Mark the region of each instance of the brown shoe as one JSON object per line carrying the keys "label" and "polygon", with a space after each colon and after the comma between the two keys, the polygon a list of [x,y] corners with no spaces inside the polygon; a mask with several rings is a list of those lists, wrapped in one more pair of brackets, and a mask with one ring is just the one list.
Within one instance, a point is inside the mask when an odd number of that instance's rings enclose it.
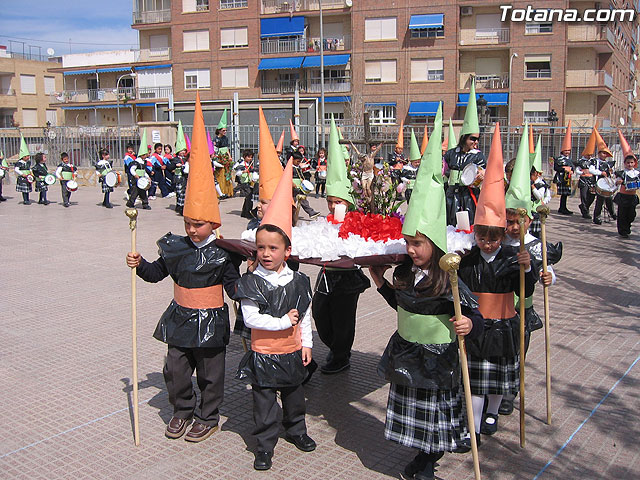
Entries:
{"label": "brown shoe", "polygon": [[195,421],[189,431],[185,436],[185,440],[191,442],[200,442],[206,439],[218,430],[218,425],[213,426],[205,425]]}
{"label": "brown shoe", "polygon": [[183,436],[192,420],[190,419],[185,419],[174,417],[172,417],[169,423],[166,428],[165,433],[165,437],[172,439],[177,439]]}

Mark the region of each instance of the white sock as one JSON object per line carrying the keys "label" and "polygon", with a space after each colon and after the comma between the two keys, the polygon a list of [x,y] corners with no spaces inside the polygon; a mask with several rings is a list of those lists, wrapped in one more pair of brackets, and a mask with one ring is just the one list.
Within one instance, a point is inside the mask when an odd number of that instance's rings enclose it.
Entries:
{"label": "white sock", "polygon": [[474,418],[474,424],[476,433],[479,434],[482,417],[482,413],[484,402],[484,396],[472,395],[472,403]]}
{"label": "white sock", "polygon": [[503,397],[503,395],[488,394],[488,400],[487,413],[493,414],[494,415],[498,415],[498,413],[499,407]]}
{"label": "white sock", "polygon": [[221,196],[223,195],[220,187],[217,183],[215,186],[217,194],[219,195],[217,196]]}

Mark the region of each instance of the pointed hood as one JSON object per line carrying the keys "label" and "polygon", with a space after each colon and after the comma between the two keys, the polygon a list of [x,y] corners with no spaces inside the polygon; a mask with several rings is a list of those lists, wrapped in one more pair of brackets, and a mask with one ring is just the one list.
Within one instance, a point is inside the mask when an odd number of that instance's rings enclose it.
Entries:
{"label": "pointed hood", "polygon": [[619,139],[623,156],[623,160],[627,158],[628,157],[632,157],[637,160],[636,156],[633,152],[627,141],[623,135],[620,129],[618,129],[618,131]]}
{"label": "pointed hood", "polygon": [[208,150],[209,152],[209,156],[214,155],[215,151],[214,145],[211,139],[209,131],[206,132]]}
{"label": "pointed hood", "polygon": [[442,107],[440,103],[436,116],[430,142],[428,144],[423,157],[421,167],[418,171],[417,176],[403,225],[402,233],[413,237],[419,232],[426,236],[443,251],[447,253],[446,214],[445,194],[443,186],[444,182],[442,176],[442,154],[441,150],[442,124]]}
{"label": "pointed hood", "polygon": [[186,141],[185,140],[185,136],[182,124],[180,119],[179,122],[177,129],[177,134],[176,139],[175,150],[176,154],[181,151],[187,149]]}
{"label": "pointed hood", "polygon": [[535,146],[532,126],[530,123],[528,132],[529,136],[528,138],[529,144],[529,152],[532,156],[535,152]]}
{"label": "pointed hood", "polygon": [[189,152],[191,151],[191,142],[189,137],[185,132],[184,136],[186,145]]}
{"label": "pointed hood", "polygon": [[276,148],[275,148],[277,153],[280,154],[283,152],[284,144],[285,131],[283,130],[277,144]]}
{"label": "pointed hood", "polygon": [[[29,150],[23,137],[21,133],[20,140],[20,148],[18,158],[21,159],[25,157],[26,156],[30,156]],[[145,145],[146,143],[146,135],[145,137]]]}
{"label": "pointed hood", "polygon": [[420,150],[418,146],[417,140],[414,133],[413,129],[411,129],[410,145],[409,160],[410,161],[421,159],[422,154],[421,156]]}
{"label": "pointed hood", "polygon": [[456,147],[457,145],[454,128],[453,127],[452,122],[450,117],[449,121],[448,140],[447,148],[446,146],[447,151]]}
{"label": "pointed hood", "polygon": [[326,192],[327,196],[332,196],[340,198],[348,202],[353,205],[355,203],[351,194],[351,185],[347,175],[347,168],[345,162],[345,158],[339,142],[339,133],[332,113],[328,147],[327,158],[327,167]]}
{"label": "pointed hood", "polygon": [[225,108],[223,113],[217,126],[217,129],[220,129],[227,128],[227,109]]}
{"label": "pointed hood", "polygon": [[536,172],[543,173],[542,169],[542,165],[541,142],[541,136],[539,135],[535,149],[534,153],[531,158],[531,167],[535,168]]}
{"label": "pointed hood", "polygon": [[565,150],[571,151],[572,145],[572,141],[571,139],[572,135],[571,124],[571,120],[569,120],[565,135],[562,142],[560,151],[567,151]]}
{"label": "pointed hood", "polygon": [[149,153],[148,145],[147,140],[146,128],[142,127],[142,132],[141,141],[137,155],[139,156],[144,155]]}
{"label": "pointed hood", "polygon": [[610,150],[609,150],[607,145],[597,130],[596,131],[596,143],[597,149],[596,153],[600,152],[604,152],[606,153],[608,157],[613,157],[613,155]]}
{"label": "pointed hood", "polygon": [[425,124],[424,129],[422,141],[420,149],[420,155],[422,156],[424,153],[427,147],[428,143],[428,128],[427,124]]}
{"label": "pointed hood", "polygon": [[396,145],[396,147],[400,147],[402,150],[404,147],[404,131],[403,133],[404,125],[404,121],[401,121],[401,126],[400,124]]}
{"label": "pointed hood", "polygon": [[282,175],[282,166],[275,148],[273,144],[273,140],[267,123],[261,105],[259,111],[259,198],[262,200],[271,200]]}
{"label": "pointed hood", "polygon": [[523,208],[530,212],[532,207],[531,196],[530,169],[529,151],[526,131],[528,127],[528,123],[526,123],[517,154],[515,163],[508,189],[505,196],[506,207],[515,209],[519,208]]}
{"label": "pointed hood", "polygon": [[597,126],[594,126],[590,136],[585,147],[582,152],[583,157],[587,158],[596,153],[596,143],[598,134],[597,131]]}
{"label": "pointed hood", "polygon": [[297,139],[299,142],[299,137],[294,125],[291,120],[290,118],[289,120],[290,125],[291,141],[292,141]]}
{"label": "pointed hood", "polygon": [[[475,77],[472,78],[470,91],[462,128],[460,134],[461,137],[466,134],[472,134],[474,133],[479,134],[480,130],[479,126],[477,108],[475,86]],[[451,139],[449,141],[451,144]]]}
{"label": "pointed hood", "polygon": [[288,236],[290,241],[292,238],[292,211],[293,199],[292,195],[293,175],[293,167],[292,158],[290,158],[278,183],[268,208],[261,222],[261,225],[269,224],[278,227]]}
{"label": "pointed hood", "polygon": [[186,189],[184,209],[184,216],[197,220],[210,222],[214,224],[214,229],[221,226],[221,220],[213,173],[209,156],[203,115],[200,100],[199,92],[197,92],[196,97],[192,136],[193,142],[189,162],[190,168]]}
{"label": "pointed hood", "polygon": [[504,170],[502,146],[499,125],[499,123],[496,123],[483,183],[478,200],[474,221],[474,225],[494,226],[506,228],[506,215],[504,181]]}

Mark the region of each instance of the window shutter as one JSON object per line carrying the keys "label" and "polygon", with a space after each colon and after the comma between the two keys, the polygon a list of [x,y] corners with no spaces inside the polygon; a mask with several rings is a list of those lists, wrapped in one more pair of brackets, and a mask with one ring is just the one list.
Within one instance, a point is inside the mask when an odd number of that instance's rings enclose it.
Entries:
{"label": "window shutter", "polygon": [[382,82],[396,82],[396,63],[395,59],[390,61],[380,61],[380,74]]}
{"label": "window shutter", "polygon": [[198,88],[210,88],[210,70],[208,69],[199,69],[198,72]]}
{"label": "window shutter", "polygon": [[22,127],[37,127],[37,109],[22,109],[23,118]]}
{"label": "window shutter", "polygon": [[396,18],[395,17],[391,18],[387,18],[381,19],[381,39],[396,39]]}
{"label": "window shutter", "polygon": [[36,92],[35,75],[20,75],[21,93],[26,94],[35,94]]}
{"label": "window shutter", "polygon": [[196,10],[196,0],[183,0],[183,12],[195,12]]}
{"label": "window shutter", "polygon": [[193,51],[197,50],[197,43],[196,32],[189,32],[185,31],[183,34],[183,51]]}
{"label": "window shutter", "polygon": [[427,81],[427,70],[428,60],[411,60],[411,81]]}
{"label": "window shutter", "polygon": [[54,93],[55,89],[55,77],[51,77],[45,76],[44,79],[44,93],[46,94],[50,94]]}
{"label": "window shutter", "polygon": [[46,112],[46,121],[51,123],[50,124],[53,126],[57,125],[57,111],[55,110],[51,110],[47,109]]}
{"label": "window shutter", "polygon": [[523,111],[528,112],[548,112],[549,110],[550,101],[523,101]]}
{"label": "window shutter", "polygon": [[366,79],[377,79],[381,78],[381,72],[380,70],[381,66],[381,62],[377,61],[366,61],[365,64],[365,75]]}

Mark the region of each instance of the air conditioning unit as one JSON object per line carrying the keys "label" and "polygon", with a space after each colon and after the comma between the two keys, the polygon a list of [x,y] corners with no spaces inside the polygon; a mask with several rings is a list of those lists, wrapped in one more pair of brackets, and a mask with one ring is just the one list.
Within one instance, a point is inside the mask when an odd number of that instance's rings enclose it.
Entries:
{"label": "air conditioning unit", "polygon": [[464,6],[460,8],[461,16],[469,16],[473,15],[473,7],[471,6]]}
{"label": "air conditioning unit", "polygon": [[601,9],[601,3],[599,2],[595,2],[594,7],[594,9],[598,10]]}

